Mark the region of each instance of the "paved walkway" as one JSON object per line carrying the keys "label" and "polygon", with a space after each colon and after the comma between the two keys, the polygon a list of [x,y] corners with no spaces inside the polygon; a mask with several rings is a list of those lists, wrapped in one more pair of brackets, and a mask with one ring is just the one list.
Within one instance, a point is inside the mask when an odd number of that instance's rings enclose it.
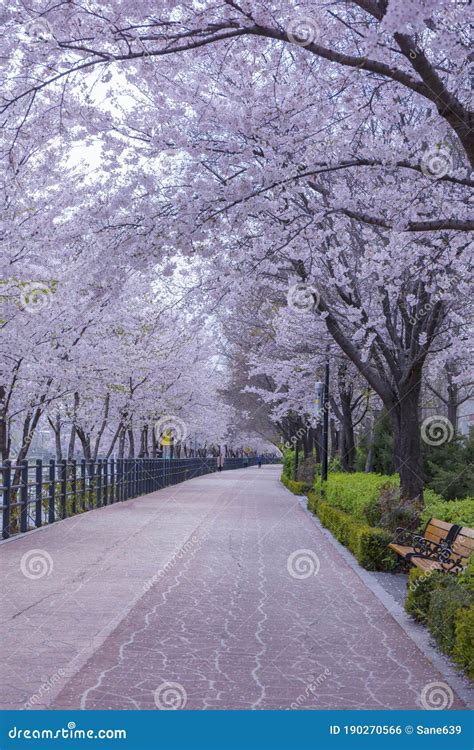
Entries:
{"label": "paved walkway", "polygon": [[[149,709],[173,707],[192,709],[236,709],[419,708],[426,686],[444,679],[342,557],[292,495],[278,483],[280,467],[264,466],[204,476],[141,498],[84,514],[1,545],[4,592],[1,606],[2,708]],[[452,709],[466,707],[453,690]]]}

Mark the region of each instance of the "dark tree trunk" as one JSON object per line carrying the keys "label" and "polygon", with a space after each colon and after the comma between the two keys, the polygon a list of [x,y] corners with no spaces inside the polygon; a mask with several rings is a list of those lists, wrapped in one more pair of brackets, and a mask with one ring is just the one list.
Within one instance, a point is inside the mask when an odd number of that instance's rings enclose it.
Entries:
{"label": "dark tree trunk", "polygon": [[128,458],[132,459],[133,458],[135,457],[135,446],[133,429],[129,428],[127,432],[128,433],[129,449]]}
{"label": "dark tree trunk", "polygon": [[69,462],[73,461],[74,456],[76,432],[77,412],[79,404],[79,394],[75,391],[74,396],[73,412],[71,429],[69,441],[68,446],[68,450],[67,457]]}
{"label": "dark tree trunk", "polygon": [[124,427],[122,427],[120,431],[119,437],[118,454],[118,458],[120,459],[124,459],[125,447],[126,431]]}
{"label": "dark tree trunk", "polygon": [[456,435],[457,431],[457,424],[458,400],[459,396],[458,391],[458,387],[454,382],[449,382],[447,390],[447,396],[448,418],[453,427],[454,435]]}
{"label": "dark tree trunk", "polygon": [[309,430],[305,430],[302,436],[302,443],[303,449],[304,459],[310,458],[312,454],[312,441],[309,432]]}
{"label": "dark tree trunk", "polygon": [[149,456],[148,443],[148,426],[147,424],[142,427],[140,438],[140,445],[139,458],[144,458]]}
{"label": "dark tree trunk", "polygon": [[351,395],[345,392],[340,394],[341,398],[342,426],[342,439],[341,462],[344,471],[351,472],[354,470],[355,456],[356,455],[354,433],[352,408],[351,407]]}
{"label": "dark tree trunk", "polygon": [[372,418],[370,420],[369,432],[367,438],[367,455],[365,465],[365,472],[369,473],[373,471],[373,464],[374,442],[374,422]]}
{"label": "dark tree trunk", "polygon": [[316,459],[317,463],[321,463],[322,459],[322,426],[319,422],[314,429],[313,434],[315,451],[316,455]]}
{"label": "dark tree trunk", "polygon": [[329,421],[330,443],[330,457],[333,458],[336,456],[338,448],[338,433],[335,424],[334,419],[331,417]]}
{"label": "dark tree trunk", "polygon": [[394,448],[396,468],[400,476],[401,501],[416,507],[422,502],[424,484],[422,462],[419,407],[421,387],[421,370],[400,387],[400,395],[398,400],[389,411],[394,434]]}

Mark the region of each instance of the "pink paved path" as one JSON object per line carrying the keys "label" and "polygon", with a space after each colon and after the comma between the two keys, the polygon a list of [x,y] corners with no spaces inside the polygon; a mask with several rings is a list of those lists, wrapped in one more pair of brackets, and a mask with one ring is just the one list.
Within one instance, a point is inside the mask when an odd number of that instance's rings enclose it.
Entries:
{"label": "pink paved path", "polygon": [[[422,690],[430,682],[446,682],[321,532],[295,498],[278,483],[280,467],[267,466],[207,475],[147,496],[75,517],[1,546],[4,593],[2,603],[2,707],[20,708],[27,702],[34,707],[101,709],[153,709],[171,704],[190,709],[234,709],[419,708]],[[288,570],[304,575],[310,568],[288,566],[289,556],[301,550],[309,550],[310,564],[320,563],[316,576],[296,578]],[[23,575],[21,565],[29,573],[26,553],[38,549],[47,573],[38,579]],[[464,708],[462,701],[454,694],[453,708]]]}

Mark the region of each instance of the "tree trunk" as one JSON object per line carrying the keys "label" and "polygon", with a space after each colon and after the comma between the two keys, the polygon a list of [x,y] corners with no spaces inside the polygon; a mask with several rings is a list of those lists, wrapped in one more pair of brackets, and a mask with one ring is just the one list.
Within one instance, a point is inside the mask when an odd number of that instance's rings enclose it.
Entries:
{"label": "tree trunk", "polygon": [[373,471],[373,463],[374,441],[374,421],[371,417],[370,422],[369,431],[367,439],[367,454],[364,472],[369,473]]}
{"label": "tree trunk", "polygon": [[0,418],[0,452],[2,463],[9,458],[9,447],[7,423],[7,413],[5,399],[6,401],[6,390],[4,386],[0,384],[0,404],[2,407]]}
{"label": "tree trunk", "polygon": [[447,400],[448,412],[448,418],[453,428],[453,432],[455,436],[457,432],[457,423],[458,401],[458,386],[454,383],[449,381],[447,391],[448,396]]}
{"label": "tree trunk", "polygon": [[305,430],[302,436],[302,443],[303,449],[304,459],[310,458],[312,454],[312,442],[311,437],[309,433],[309,430]]}
{"label": "tree trunk", "polygon": [[135,446],[133,429],[129,428],[127,432],[128,434],[129,445],[129,449],[128,458],[130,458],[131,459],[135,457]]}
{"label": "tree trunk", "polygon": [[313,434],[314,445],[316,456],[316,462],[321,464],[322,458],[322,425],[318,422],[314,429]]}
{"label": "tree trunk", "polygon": [[119,439],[118,454],[118,458],[120,459],[124,459],[125,447],[126,430],[123,426],[120,431]]}
{"label": "tree trunk", "polygon": [[330,458],[334,458],[336,456],[338,448],[338,434],[336,428],[334,419],[331,417],[329,421],[330,443]]}
{"label": "tree trunk", "polygon": [[148,445],[148,426],[146,423],[142,428],[140,436],[140,445],[139,458],[147,458],[149,454]]}
{"label": "tree trunk", "polygon": [[396,469],[400,476],[401,499],[403,503],[417,507],[422,503],[424,481],[423,477],[419,410],[421,386],[421,370],[400,387],[400,393],[398,401],[389,409],[389,415],[392,423],[394,434],[394,448]]}
{"label": "tree trunk", "polygon": [[62,455],[61,432],[61,417],[59,413],[57,413],[55,419],[55,424],[53,429],[55,436],[55,441],[56,461],[59,463],[62,459]]}
{"label": "tree trunk", "polygon": [[341,462],[344,471],[351,472],[354,470],[355,456],[356,455],[353,423],[351,403],[351,395],[346,393],[341,393],[342,430],[342,441]]}

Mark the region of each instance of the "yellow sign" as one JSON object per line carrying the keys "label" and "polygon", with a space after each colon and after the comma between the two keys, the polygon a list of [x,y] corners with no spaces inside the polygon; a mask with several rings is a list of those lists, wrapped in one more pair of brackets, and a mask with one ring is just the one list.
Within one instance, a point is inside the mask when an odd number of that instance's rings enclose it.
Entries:
{"label": "yellow sign", "polygon": [[164,446],[170,446],[172,443],[172,431],[170,430],[161,436],[161,445]]}

